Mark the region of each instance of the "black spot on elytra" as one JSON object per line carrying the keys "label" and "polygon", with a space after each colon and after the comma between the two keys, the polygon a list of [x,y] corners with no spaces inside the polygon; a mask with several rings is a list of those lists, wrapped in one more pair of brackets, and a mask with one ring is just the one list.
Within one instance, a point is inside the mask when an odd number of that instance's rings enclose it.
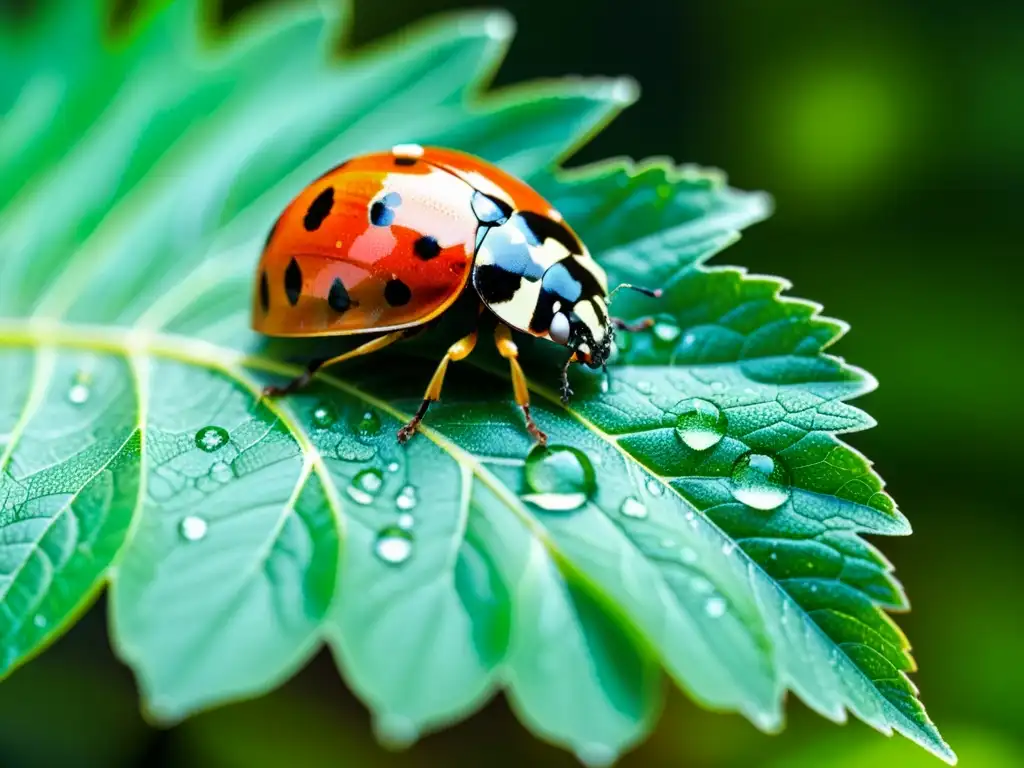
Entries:
{"label": "black spot on elytra", "polygon": [[303,221],[304,228],[308,231],[316,231],[330,213],[333,207],[334,201],[334,187],[327,187],[312,202],[305,215]]}
{"label": "black spot on elytra", "polygon": [[441,250],[436,238],[429,236],[424,236],[416,240],[413,246],[414,254],[423,260],[429,260],[438,256]]}
{"label": "black spot on elytra", "polygon": [[552,239],[561,244],[572,254],[583,254],[583,249],[581,243],[564,224],[537,213],[525,211],[518,214],[526,226],[524,231],[532,241],[534,245],[541,245],[547,239]]}
{"label": "black spot on elytra", "polygon": [[412,294],[410,288],[403,282],[396,278],[388,281],[384,290],[384,298],[389,305],[394,307],[406,305],[411,299]]}
{"label": "black spot on elytra", "polygon": [[375,226],[388,226],[394,221],[395,215],[394,209],[398,207],[402,201],[401,196],[396,192],[390,192],[371,204],[369,215],[371,224]]}
{"label": "black spot on elytra", "polygon": [[284,278],[284,286],[286,295],[291,306],[296,306],[302,289],[302,272],[296,260],[292,258],[285,271]]}
{"label": "black spot on elytra", "polygon": [[327,297],[328,305],[335,311],[339,313],[345,312],[352,304],[349,294],[344,284],[340,278],[335,278],[332,284]]}
{"label": "black spot on elytra", "polygon": [[265,313],[269,311],[270,303],[269,283],[267,275],[264,270],[261,274],[259,288],[259,296],[261,308]]}
{"label": "black spot on elytra", "polygon": [[417,159],[412,157],[395,157],[394,162],[396,166],[411,166],[416,164]]}
{"label": "black spot on elytra", "polygon": [[522,281],[522,276],[506,270],[496,264],[478,264],[473,271],[473,278],[474,286],[481,297],[488,303],[495,304],[510,300],[520,288]]}

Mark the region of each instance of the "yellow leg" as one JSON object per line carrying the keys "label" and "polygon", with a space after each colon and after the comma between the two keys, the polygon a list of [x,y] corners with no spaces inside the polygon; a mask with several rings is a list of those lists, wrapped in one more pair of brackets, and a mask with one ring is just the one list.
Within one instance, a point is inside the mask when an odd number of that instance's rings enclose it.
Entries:
{"label": "yellow leg", "polygon": [[450,362],[462,360],[471,353],[477,343],[477,332],[474,331],[451,345],[446,353],[439,363],[432,377],[420,406],[411,420],[398,431],[398,439],[400,443],[406,442],[415,432],[431,403],[439,399],[443,385],[444,378]]}
{"label": "yellow leg", "polygon": [[306,371],[282,387],[272,386],[264,387],[263,396],[271,396],[288,394],[301,389],[308,385],[315,373],[321,368],[335,364],[351,358],[368,354],[384,348],[401,339],[407,335],[405,331],[395,331],[367,342],[341,355],[325,360],[314,360],[309,363]]}
{"label": "yellow leg", "polygon": [[527,429],[532,436],[543,446],[547,441],[547,435],[537,427],[531,415],[527,380],[518,360],[518,349],[511,336],[511,332],[505,324],[499,324],[495,330],[495,343],[500,355],[509,361],[515,401],[520,406],[524,413]]}

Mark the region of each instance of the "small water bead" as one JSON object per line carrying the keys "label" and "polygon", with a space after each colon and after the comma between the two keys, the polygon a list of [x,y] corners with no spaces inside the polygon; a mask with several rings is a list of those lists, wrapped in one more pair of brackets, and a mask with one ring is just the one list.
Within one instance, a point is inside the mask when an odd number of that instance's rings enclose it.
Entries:
{"label": "small water bead", "polygon": [[405,486],[396,498],[396,506],[401,510],[407,511],[412,509],[417,505],[416,490],[411,486]]}
{"label": "small water bead", "polygon": [[548,511],[557,512],[569,511],[580,508],[596,490],[596,474],[590,459],[580,450],[567,446],[538,446],[532,448],[526,459],[524,469],[525,482],[529,492],[522,498]]}
{"label": "small water bead", "polygon": [[727,556],[732,554],[736,548],[736,544],[732,542],[728,542],[722,546],[722,553]]}
{"label": "small water bead", "polygon": [[41,614],[37,614],[33,619],[33,623],[35,627],[39,628],[43,628],[48,624],[46,617]]}
{"label": "small water bead", "polygon": [[390,525],[379,531],[374,544],[374,552],[378,558],[389,564],[398,565],[408,560],[412,553],[413,547],[412,535],[406,530],[398,525]]}
{"label": "small water bead", "polygon": [[704,451],[718,444],[726,432],[727,426],[727,418],[714,403],[698,398],[692,398],[682,403],[676,422],[675,431],[677,438],[690,448],[697,451]]}
{"label": "small water bead", "polygon": [[765,454],[747,453],[740,456],[734,463],[730,479],[731,493],[736,500],[753,508],[767,511],[777,508],[790,498],[789,474],[780,459]]}
{"label": "small water bead", "polygon": [[646,486],[648,492],[653,496],[661,496],[664,491],[664,485],[652,478],[647,481]]}
{"label": "small water bead", "polygon": [[708,599],[705,604],[705,611],[710,618],[719,618],[725,614],[727,606],[724,599],[716,596]]}
{"label": "small water bead", "polygon": [[685,546],[680,552],[680,556],[682,563],[690,565],[695,564],[698,560],[698,556],[695,550]]}
{"label": "small water bead", "polygon": [[628,497],[622,504],[620,510],[624,516],[636,519],[643,519],[647,517],[648,511],[645,505],[634,497]]}
{"label": "small water bead", "polygon": [[333,408],[327,404],[321,403],[312,411],[312,419],[314,427],[318,429],[328,429],[336,423],[337,417]]}
{"label": "small water bead", "polygon": [[228,443],[229,439],[229,433],[224,429],[218,426],[211,425],[202,428],[195,434],[195,443],[197,447],[205,452],[210,453],[214,452],[218,450]]}
{"label": "small water bead", "polygon": [[184,518],[179,525],[179,530],[182,537],[189,541],[197,541],[202,539],[206,536],[208,528],[207,522],[201,517],[191,515]]}
{"label": "small water bead", "polygon": [[666,346],[675,343],[678,339],[682,332],[675,319],[670,316],[664,315],[657,318],[652,328],[652,332],[656,342]]}
{"label": "small water bead", "polygon": [[398,462],[392,462],[387,465],[387,471],[391,473],[397,472],[400,467]]}
{"label": "small water bead", "polygon": [[219,483],[227,483],[234,477],[234,473],[230,465],[224,462],[217,462],[211,466],[209,473],[210,478]]}
{"label": "small water bead", "polygon": [[368,505],[372,503],[383,484],[383,477],[379,470],[372,468],[361,471],[354,476],[350,484],[346,489],[348,496],[354,501],[362,505]]}
{"label": "small water bead", "polygon": [[83,404],[88,401],[90,394],[89,388],[85,384],[79,383],[75,383],[70,389],[68,393],[68,399],[72,404],[79,405]]}
{"label": "small water bead", "polygon": [[398,516],[397,522],[398,526],[404,530],[409,530],[413,528],[415,523],[415,520],[412,514],[408,513],[404,513]]}
{"label": "small water bead", "polygon": [[372,435],[378,433],[381,428],[381,421],[379,416],[373,409],[368,409],[357,417],[354,423],[356,431],[363,435]]}

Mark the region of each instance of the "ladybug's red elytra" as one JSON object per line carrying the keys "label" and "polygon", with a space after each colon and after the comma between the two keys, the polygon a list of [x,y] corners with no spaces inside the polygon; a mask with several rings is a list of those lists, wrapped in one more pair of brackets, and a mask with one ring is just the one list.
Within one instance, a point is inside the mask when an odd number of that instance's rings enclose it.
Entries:
{"label": "ladybug's red elytra", "polygon": [[[471,285],[485,310],[498,317],[494,340],[501,355],[509,361],[515,400],[523,411],[529,433],[542,444],[547,438],[531,418],[527,384],[509,328],[568,347],[572,352],[562,372],[562,400],[569,401],[568,370],[573,361],[603,369],[610,353],[615,329],[636,330],[649,327],[651,320],[631,325],[608,315],[609,294],[606,275],[561,215],[530,186],[482,159],[454,150],[408,144],[344,161],[308,186],[289,204],[270,231],[257,271],[252,311],[252,329],[268,336],[295,337],[376,334],[371,340],[335,358],[310,362],[306,371],[283,387],[266,387],[264,395],[281,395],[303,388],[319,368],[372,352],[413,335],[451,306]],[[477,342],[476,330],[453,344],[438,365],[416,414],[398,433],[400,443],[410,438],[432,402],[439,398],[448,364],[468,356]],[[661,292],[623,284],[654,297]]]}

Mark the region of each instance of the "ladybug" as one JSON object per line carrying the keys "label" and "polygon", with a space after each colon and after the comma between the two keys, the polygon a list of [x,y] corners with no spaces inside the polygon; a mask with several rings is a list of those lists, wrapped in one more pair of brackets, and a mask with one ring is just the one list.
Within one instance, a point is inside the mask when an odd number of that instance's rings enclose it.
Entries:
{"label": "ladybug", "polygon": [[[479,297],[479,313],[489,312],[498,318],[494,338],[499,353],[509,361],[515,401],[523,411],[528,431],[542,445],[547,439],[531,418],[527,383],[510,329],[546,339],[572,350],[561,377],[562,402],[569,399],[568,370],[573,361],[602,370],[612,349],[614,329],[639,330],[650,326],[651,320],[632,325],[609,316],[607,276],[562,216],[529,185],[479,158],[456,150],[408,144],[344,161],[305,188],[285,209],[268,235],[257,270],[252,303],[252,328],[275,338],[375,334],[369,341],[337,357],[310,362],[305,372],[284,386],[267,386],[264,396],[288,394],[306,386],[317,369],[380,349],[420,332],[470,289]],[[448,364],[468,356],[477,342],[476,330],[452,344],[437,366],[417,413],[397,434],[403,443],[414,433],[432,401],[438,401]],[[625,284],[621,285],[655,297],[661,292]]]}

